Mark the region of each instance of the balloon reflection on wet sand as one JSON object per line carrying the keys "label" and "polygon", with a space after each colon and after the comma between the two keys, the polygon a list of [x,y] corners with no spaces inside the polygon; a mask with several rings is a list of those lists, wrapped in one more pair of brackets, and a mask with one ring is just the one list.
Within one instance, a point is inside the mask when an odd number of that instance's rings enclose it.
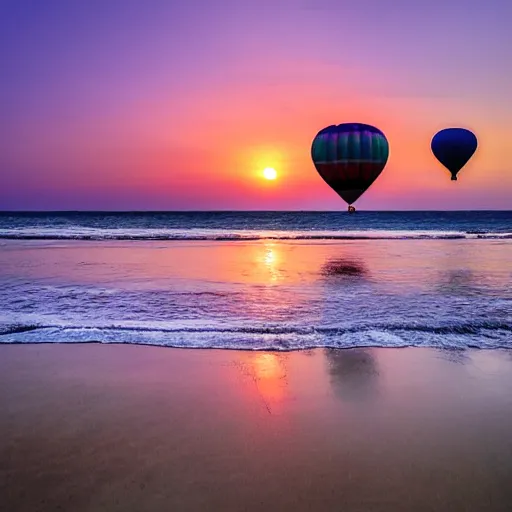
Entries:
{"label": "balloon reflection on wet sand", "polygon": [[379,374],[377,362],[371,349],[325,349],[325,357],[331,384],[334,393],[338,398],[356,403],[360,403],[368,399],[376,398],[379,390]]}

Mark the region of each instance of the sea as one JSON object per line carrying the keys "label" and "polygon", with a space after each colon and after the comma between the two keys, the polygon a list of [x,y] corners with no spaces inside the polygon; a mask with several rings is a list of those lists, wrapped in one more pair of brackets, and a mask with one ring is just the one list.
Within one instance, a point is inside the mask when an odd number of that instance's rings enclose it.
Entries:
{"label": "sea", "polygon": [[294,212],[0,212],[0,343],[104,343],[141,344],[167,347],[289,351],[320,347],[337,348],[368,347],[431,347],[451,350],[512,348],[512,211],[432,212]]}

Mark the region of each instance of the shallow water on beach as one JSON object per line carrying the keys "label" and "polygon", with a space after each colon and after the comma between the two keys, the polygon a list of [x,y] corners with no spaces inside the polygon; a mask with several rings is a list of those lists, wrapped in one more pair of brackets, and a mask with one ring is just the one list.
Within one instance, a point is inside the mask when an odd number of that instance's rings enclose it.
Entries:
{"label": "shallow water on beach", "polygon": [[512,348],[512,239],[449,239],[277,240],[264,238],[256,240],[95,240],[0,240],[0,342],[79,342],[134,343],[179,347],[267,350],[288,350],[322,347],[340,348],[373,346],[386,347],[421,346],[441,348]]}

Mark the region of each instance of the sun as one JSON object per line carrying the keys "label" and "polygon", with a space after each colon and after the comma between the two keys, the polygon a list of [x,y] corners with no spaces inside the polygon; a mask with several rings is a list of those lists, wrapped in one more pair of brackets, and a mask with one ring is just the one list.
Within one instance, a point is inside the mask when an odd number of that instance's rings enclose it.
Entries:
{"label": "sun", "polygon": [[270,180],[275,180],[277,177],[277,173],[275,169],[273,168],[268,167],[263,170],[263,175],[265,179]]}

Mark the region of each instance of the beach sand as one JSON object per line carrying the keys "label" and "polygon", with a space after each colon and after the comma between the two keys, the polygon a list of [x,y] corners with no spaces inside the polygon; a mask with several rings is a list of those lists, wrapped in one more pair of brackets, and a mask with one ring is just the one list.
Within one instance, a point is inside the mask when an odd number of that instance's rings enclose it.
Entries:
{"label": "beach sand", "polygon": [[320,350],[285,353],[171,349],[154,347],[88,344],[67,345],[0,345],[0,508],[4,511],[235,511],[512,511],[512,352],[471,350],[459,352],[413,348],[395,349]]}

